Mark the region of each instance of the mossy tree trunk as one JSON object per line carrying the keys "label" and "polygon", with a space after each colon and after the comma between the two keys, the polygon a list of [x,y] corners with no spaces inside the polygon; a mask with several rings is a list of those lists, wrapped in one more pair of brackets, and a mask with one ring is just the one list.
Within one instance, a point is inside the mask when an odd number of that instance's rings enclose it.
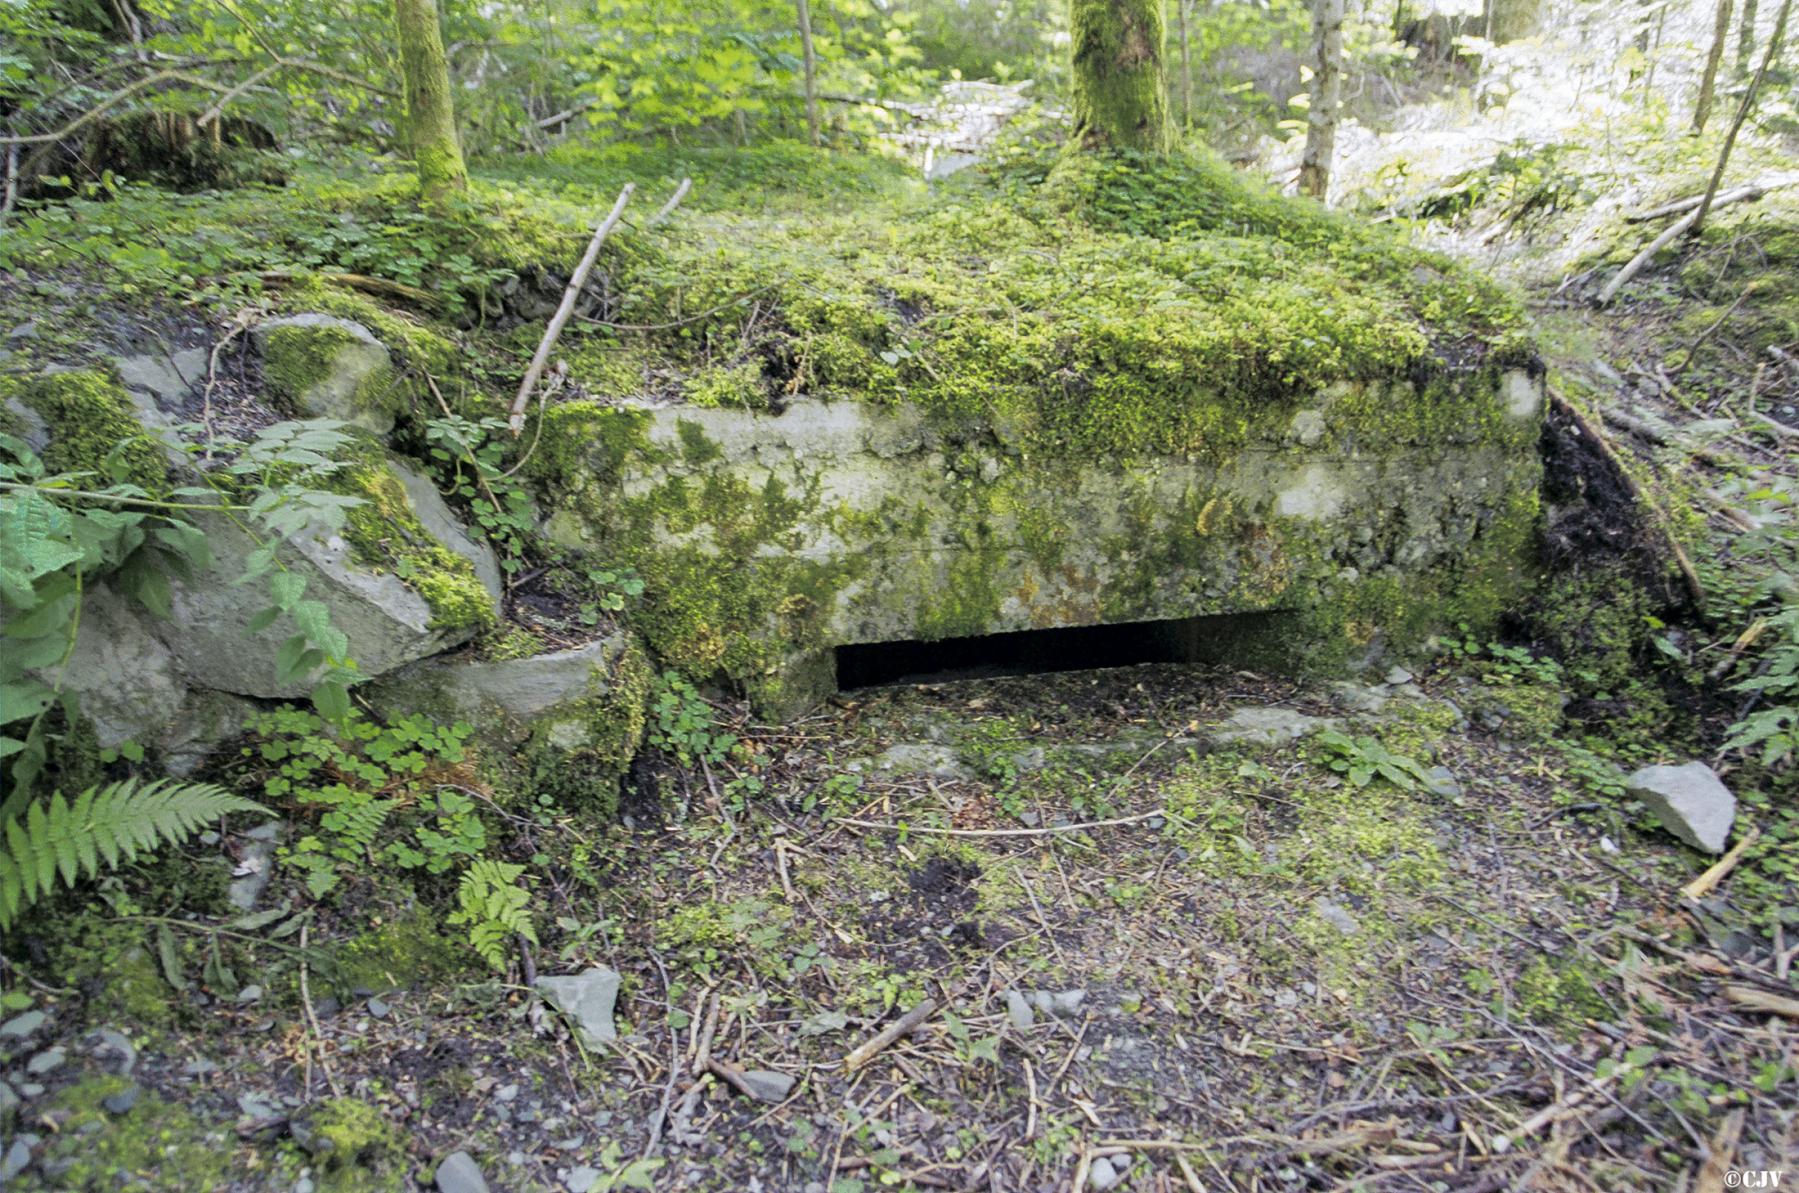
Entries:
{"label": "mossy tree trunk", "polygon": [[797,0],[797,13],[803,53],[804,89],[809,138],[811,145],[817,148],[821,143],[821,125],[816,83],[816,59],[809,4],[808,0]]}
{"label": "mossy tree trunk", "polygon": [[1128,148],[1161,153],[1170,148],[1171,132],[1163,56],[1165,29],[1162,0],[1072,0],[1070,18],[1072,41],[1072,92],[1075,144],[1085,149]]}
{"label": "mossy tree trunk", "polygon": [[1755,41],[1758,0],[1745,0],[1739,27],[1736,53],[1735,70],[1737,75],[1743,76],[1748,74],[1752,65]]}
{"label": "mossy tree trunk", "polygon": [[418,171],[422,197],[433,202],[467,187],[467,172],[456,129],[449,75],[435,0],[394,0],[394,15],[403,76],[409,138]]}
{"label": "mossy tree trunk", "polygon": [[1175,0],[1178,26],[1181,61],[1181,90],[1182,108],[1181,123],[1183,129],[1190,129],[1192,125],[1192,81],[1190,40],[1188,22],[1188,0]]}
{"label": "mossy tree trunk", "polygon": [[1533,35],[1540,28],[1543,0],[1487,0],[1485,15],[1486,37],[1493,42],[1503,44]]}
{"label": "mossy tree trunk", "polygon": [[1724,54],[1732,12],[1732,0],[1717,0],[1714,17],[1713,37],[1703,71],[1693,116],[1693,129],[1695,133],[1703,133],[1713,105],[1716,79]]}
{"label": "mossy tree trunk", "polygon": [[1306,145],[1303,153],[1299,181],[1300,191],[1323,201],[1328,192],[1341,97],[1344,7],[1343,0],[1314,0],[1313,11],[1314,39],[1311,86]]}

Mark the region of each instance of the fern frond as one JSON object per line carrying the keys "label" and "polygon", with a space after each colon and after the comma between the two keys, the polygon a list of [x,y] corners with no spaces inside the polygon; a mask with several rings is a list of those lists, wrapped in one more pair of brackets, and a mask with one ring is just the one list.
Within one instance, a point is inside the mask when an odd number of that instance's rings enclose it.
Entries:
{"label": "fern frond", "polygon": [[39,801],[5,824],[0,845],[0,931],[10,927],[17,914],[54,889],[59,875],[67,887],[107,869],[165,843],[177,843],[229,812],[268,812],[259,805],[212,785],[129,779],[84,791],[71,803],[58,791],[47,801]]}

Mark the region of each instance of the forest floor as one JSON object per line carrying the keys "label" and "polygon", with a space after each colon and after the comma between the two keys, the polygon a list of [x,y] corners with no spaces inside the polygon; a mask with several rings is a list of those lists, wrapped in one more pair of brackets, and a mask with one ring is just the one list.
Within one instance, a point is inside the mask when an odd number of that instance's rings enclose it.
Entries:
{"label": "forest floor", "polygon": [[[1624,793],[1618,762],[1707,758],[1734,709],[1597,698],[1528,650],[1452,641],[1429,668],[1387,684],[1315,686],[1172,665],[1020,677],[974,676],[849,693],[794,726],[753,726],[739,704],[716,712],[757,761],[755,794],[702,766],[645,765],[670,800],[605,829],[513,815],[509,855],[532,857],[559,921],[532,962],[541,976],[607,966],[621,974],[616,1043],[586,1050],[528,989],[479,975],[437,924],[398,919],[378,889],[331,912],[245,928],[151,897],[211,882],[246,842],[234,833],[107,884],[68,936],[115,971],[58,973],[74,945],[27,957],[29,1006],[0,1019],[1,1182],[17,1188],[472,1189],[438,1165],[464,1151],[492,1188],[734,1190],[858,1193],[872,1189],[1101,1190],[1718,1190],[1729,1173],[1799,1166],[1794,934],[1770,910],[1797,901],[1781,867],[1799,824],[1751,801],[1758,777],[1726,773],[1763,838],[1704,895],[1681,893],[1713,861],[1676,842]],[[1748,494],[1792,477],[1799,377],[1768,366],[1729,320],[1749,271],[1778,278],[1781,261],[1741,207],[1674,269],[1650,270],[1611,312],[1591,311],[1580,280],[1536,295],[1551,378],[1608,430],[1610,447],[1657,497],[1710,593],[1743,592],[1744,538],[1764,525]],[[349,984],[298,965],[310,942],[286,928],[386,944]],[[1716,692],[1742,650],[1678,626],[1660,641]],[[164,955],[177,933],[182,960],[226,956],[237,982],[185,979]],[[1633,694],[1665,691],[1633,605]],[[883,1030],[922,1008],[912,1032],[887,1041]],[[1386,764],[1364,787],[1350,781],[1356,764]]]}
{"label": "forest floor", "polygon": [[[371,1187],[430,1174],[446,1152],[473,1152],[493,1188],[604,1188],[627,1177],[664,1189],[1089,1188],[1673,1189],[1690,1187],[1702,1164],[1775,1169],[1799,1153],[1792,1108],[1793,1032],[1765,1011],[1790,962],[1730,923],[1729,882],[1698,902],[1677,893],[1708,861],[1588,790],[1585,754],[1545,735],[1558,719],[1526,676],[1471,678],[1459,663],[1402,684],[1321,689],[1170,666],[869,689],[784,730],[744,728],[768,758],[766,796],[737,809],[682,771],[692,814],[628,834],[591,934],[542,972],[607,963],[625,975],[617,1046],[589,1054],[520,991],[486,983],[318,999],[291,1017],[223,1001],[165,1031],[121,1020],[75,1035],[77,1001],[4,1047],[41,1087],[23,1122],[49,1141],[34,1178],[98,1189],[129,1172],[157,1187]],[[1353,787],[1316,734],[1331,726],[1440,771]],[[344,1124],[308,1125],[334,1091],[376,1106],[389,1125],[344,1143]],[[853,1069],[846,1058],[924,999],[938,1009]],[[103,1100],[130,1090],[131,1140]],[[293,1146],[326,1134],[337,1149]]]}

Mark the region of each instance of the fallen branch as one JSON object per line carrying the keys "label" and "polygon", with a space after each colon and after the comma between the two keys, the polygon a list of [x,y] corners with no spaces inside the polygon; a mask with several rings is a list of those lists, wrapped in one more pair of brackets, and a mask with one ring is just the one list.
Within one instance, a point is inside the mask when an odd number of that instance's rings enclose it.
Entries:
{"label": "fallen branch", "polygon": [[656,213],[645,227],[655,227],[665,220],[677,208],[688,193],[692,185],[692,179],[684,176],[671,198]]}
{"label": "fallen branch", "polygon": [[278,61],[255,72],[228,91],[205,112],[199,118],[196,123],[198,127],[203,128],[220,118],[228,105],[243,94],[255,87],[283,68],[284,63]]}
{"label": "fallen branch", "polygon": [[428,291],[391,280],[362,274],[334,272],[302,275],[281,271],[272,271],[261,274],[263,283],[277,285],[297,282],[310,278],[347,286],[377,297],[400,299],[433,310],[442,306],[437,296]]}
{"label": "fallen branch", "polygon": [[4,185],[0,187],[0,226],[4,225],[15,205],[18,193],[19,146],[6,147]]}
{"label": "fallen branch", "polygon": [[[1714,683],[1722,679],[1736,664],[1743,653],[1757,642],[1766,632],[1770,623],[1766,618],[1757,618],[1739,636],[1725,653],[1725,657],[1708,672],[1707,680]],[[1744,529],[1754,529],[1753,524]]]}
{"label": "fallen branch", "polygon": [[1694,1187],[1695,1193],[1722,1193],[1739,1182],[1730,1178],[1733,1161],[1746,1117],[1745,1110],[1738,1108],[1730,1113],[1708,1144],[1706,1156]]}
{"label": "fallen branch", "polygon": [[1655,255],[1696,225],[1704,212],[1731,204],[1760,198],[1764,192],[1758,188],[1741,188],[1716,197],[1708,209],[1696,205],[1692,211],[1666,229],[1626,264],[1602,290],[1596,300],[1596,305],[1603,307],[1609,304],[1620,289],[1647,265]]}
{"label": "fallen branch", "polygon": [[[1696,209],[1705,197],[1702,192],[1697,194],[1659,206],[1650,210],[1625,216],[1626,222],[1639,223],[1681,214]],[[1720,203],[1737,201],[1744,198],[1758,198],[1768,190],[1792,184],[1799,179],[1784,178],[1771,182],[1754,182],[1728,191],[1714,198],[1714,207]]]}
{"label": "fallen branch", "polygon": [[132,82],[104,99],[94,107],[52,132],[25,136],[0,137],[0,145],[14,146],[55,143],[62,140],[97,119],[108,111],[133,95],[160,83],[172,81],[221,92],[228,92],[230,88],[182,70],[165,69]]}
{"label": "fallen branch", "polygon": [[1602,1092],[1605,1086],[1635,1066],[1620,1064],[1608,1075],[1591,1080],[1585,1087],[1578,1089],[1533,1115],[1511,1131],[1494,1136],[1490,1146],[1494,1154],[1502,1154],[1543,1127],[1573,1114],[1591,1095]]}
{"label": "fallen branch", "polygon": [[511,407],[508,422],[512,434],[516,439],[522,432],[526,407],[558,338],[571,315],[577,300],[594,265],[604,241],[618,221],[635,188],[635,183],[624,184],[608,216],[598,226],[582,258],[565,289],[560,305],[552,317],[527,371]]}
{"label": "fallen branch", "polygon": [[977,838],[1042,836],[1130,824],[1168,815],[1165,809],[1158,808],[1149,812],[1121,818],[1040,828],[967,830],[903,825],[847,818],[834,818],[833,823],[869,829],[922,834]]}
{"label": "fallen branch", "polygon": [[558,125],[566,123],[575,116],[594,106],[599,102],[596,98],[590,98],[581,101],[547,117],[535,121],[535,128],[543,130],[547,130]]}
{"label": "fallen branch", "polygon": [[842,1072],[849,1073],[856,1071],[897,1040],[909,1034],[927,1020],[941,1008],[954,1001],[973,979],[972,975],[944,994],[942,1000],[927,997],[910,1011],[846,1055],[842,1063]]}
{"label": "fallen branch", "polygon": [[1742,983],[1726,983],[1725,994],[1729,1002],[1753,1012],[1771,1014],[1794,1020],[1799,1020],[1799,999],[1776,994]]}
{"label": "fallen branch", "polygon": [[1698,900],[1715,888],[1739,863],[1746,850],[1759,839],[1761,833],[1758,827],[1752,829],[1727,853],[1720,860],[1683,888],[1681,893],[1688,899]]}
{"label": "fallen branch", "polygon": [[[307,954],[310,919],[301,923],[299,946],[299,983],[303,1006],[310,1029],[309,1045],[316,1050],[320,1067],[335,1097],[342,1098],[343,1092],[328,1062],[324,1037],[310,996],[308,959]],[[308,1079],[306,1094],[310,1098],[310,1079]]]}
{"label": "fallen branch", "polygon": [[707,1059],[706,1069],[723,1080],[742,1095],[755,1099],[757,1095],[754,1089],[750,1086],[742,1073],[734,1067],[714,1059]]}

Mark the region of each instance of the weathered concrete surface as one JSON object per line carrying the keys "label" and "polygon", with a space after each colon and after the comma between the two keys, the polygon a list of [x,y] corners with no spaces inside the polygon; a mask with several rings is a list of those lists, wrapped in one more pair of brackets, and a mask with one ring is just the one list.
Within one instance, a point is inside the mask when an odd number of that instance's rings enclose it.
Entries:
{"label": "weathered concrete surface", "polygon": [[[553,539],[636,564],[650,582],[645,599],[671,607],[694,603],[677,587],[700,560],[712,560],[728,583],[777,589],[737,603],[733,623],[696,614],[678,632],[718,638],[710,653],[724,660],[753,655],[778,672],[828,646],[1264,611],[1351,608],[1359,595],[1392,607],[1408,600],[1413,579],[1429,575],[1438,594],[1456,574],[1490,586],[1494,567],[1523,562],[1540,473],[1534,440],[1543,401],[1540,380],[1518,371],[1469,379],[1467,431],[1359,433],[1333,413],[1333,402],[1353,387],[1334,387],[1267,434],[1215,460],[1195,455],[1079,460],[1030,458],[1004,426],[949,432],[914,407],[799,400],[780,413],[624,404],[614,413],[634,420],[635,442],[592,448],[590,476],[572,478],[544,526]],[[686,645],[651,626],[651,646],[692,669]],[[1389,611],[1358,630],[1376,658],[1380,632],[1400,619]]]}

